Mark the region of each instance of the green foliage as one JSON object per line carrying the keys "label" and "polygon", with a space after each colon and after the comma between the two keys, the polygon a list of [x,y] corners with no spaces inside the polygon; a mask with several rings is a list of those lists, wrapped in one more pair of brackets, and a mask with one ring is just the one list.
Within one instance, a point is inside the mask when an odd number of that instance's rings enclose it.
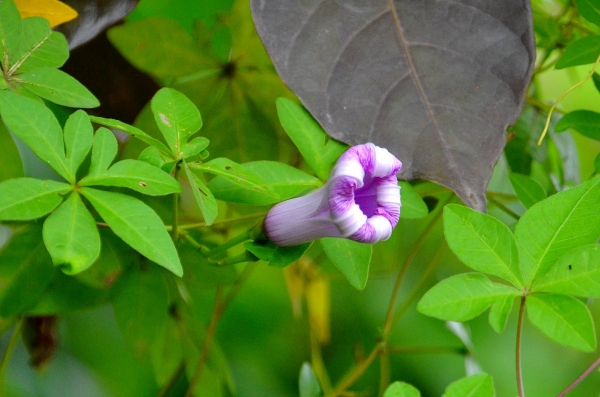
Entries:
{"label": "green foliage", "polygon": [[421,394],[419,392],[416,388],[406,383],[402,382],[394,382],[387,388],[384,394],[384,397],[420,397]]}
{"label": "green foliage", "polygon": [[363,290],[367,283],[372,253],[372,246],[366,245],[349,240],[334,238],[324,238],[320,240],[324,251],[330,259],[348,280],[353,287],[359,290]]}
{"label": "green foliage", "polygon": [[454,382],[447,387],[443,396],[441,397],[461,397],[465,396],[476,397],[495,397],[495,392],[492,377],[485,373],[469,376]]}
{"label": "green foliage", "polygon": [[509,176],[510,181],[521,203],[527,208],[529,208],[538,202],[546,198],[547,196],[546,192],[539,182],[529,176],[516,173],[511,173]]}
{"label": "green foliage", "polygon": [[576,110],[565,115],[560,119],[555,128],[555,131],[561,132],[571,128],[575,130],[583,135],[596,140],[600,140],[600,113],[587,110]]}

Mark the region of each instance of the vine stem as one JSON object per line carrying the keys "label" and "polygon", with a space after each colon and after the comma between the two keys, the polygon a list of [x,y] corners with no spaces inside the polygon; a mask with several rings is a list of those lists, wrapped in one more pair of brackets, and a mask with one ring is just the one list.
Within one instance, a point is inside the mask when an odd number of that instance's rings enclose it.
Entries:
{"label": "vine stem", "polygon": [[576,88],[583,84],[592,77],[600,61],[600,54],[595,62],[593,67],[589,74],[582,80],[571,87],[558,97],[554,104],[550,108],[547,117],[544,129],[537,143],[538,146],[540,146],[548,130],[552,114],[557,104],[567,95]]}
{"label": "vine stem", "polygon": [[24,322],[24,318],[20,318],[17,323],[12,334],[5,352],[0,363],[0,396],[4,396],[4,385],[5,375],[8,365],[8,363],[17,344],[18,343],[21,332],[20,332]]}
{"label": "vine stem", "polygon": [[591,364],[583,373],[579,376],[567,387],[559,394],[558,393],[557,397],[563,397],[572,390],[591,373],[600,365],[600,358],[599,358]]}
{"label": "vine stem", "polygon": [[202,369],[209,355],[211,345],[216,333],[218,322],[227,308],[231,303],[236,295],[245,283],[257,265],[256,261],[247,265],[227,294],[224,298],[221,285],[217,289],[214,306],[209,322],[205,338],[200,350],[200,352],[194,373],[189,383],[188,389],[184,397],[192,397],[195,389],[202,375]]}
{"label": "vine stem", "polygon": [[375,359],[381,352],[383,348],[383,344],[378,343],[372,350],[368,357],[356,365],[339,383],[332,392],[325,395],[325,397],[337,397],[341,395],[344,391],[358,380]]}
{"label": "vine stem", "polygon": [[[179,232],[178,230],[179,206],[179,193],[175,193],[173,196],[172,220],[171,232],[173,241],[177,241]],[[175,166],[174,179],[178,181],[181,168],[179,163]]]}
{"label": "vine stem", "polygon": [[516,373],[518,393],[518,397],[523,397],[525,396],[523,383],[521,363],[521,349],[522,335],[523,321],[525,309],[526,295],[522,295],[521,299],[519,313],[517,328],[516,343]]}

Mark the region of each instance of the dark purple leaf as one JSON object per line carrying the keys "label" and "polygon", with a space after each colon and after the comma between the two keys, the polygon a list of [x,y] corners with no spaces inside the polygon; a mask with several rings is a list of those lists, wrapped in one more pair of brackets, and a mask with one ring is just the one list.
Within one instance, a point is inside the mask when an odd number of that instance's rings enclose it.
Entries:
{"label": "dark purple leaf", "polygon": [[393,152],[405,164],[400,177],[404,179],[426,179],[448,186],[473,208],[485,210],[485,191],[495,164],[505,144],[505,130],[517,117],[530,79],[535,53],[530,6],[528,0],[471,0],[449,1],[421,0],[252,0],[252,9],[257,30],[281,77],[332,137],[350,144],[372,142]]}

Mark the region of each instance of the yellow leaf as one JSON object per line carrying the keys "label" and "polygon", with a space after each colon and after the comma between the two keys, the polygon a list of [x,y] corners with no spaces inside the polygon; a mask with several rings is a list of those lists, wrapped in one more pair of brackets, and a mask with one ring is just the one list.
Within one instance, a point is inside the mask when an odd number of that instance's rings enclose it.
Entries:
{"label": "yellow leaf", "polygon": [[67,5],[57,0],[13,0],[23,18],[38,16],[45,18],[50,22],[50,26],[53,27],[69,21],[77,17],[78,13],[73,9]]}

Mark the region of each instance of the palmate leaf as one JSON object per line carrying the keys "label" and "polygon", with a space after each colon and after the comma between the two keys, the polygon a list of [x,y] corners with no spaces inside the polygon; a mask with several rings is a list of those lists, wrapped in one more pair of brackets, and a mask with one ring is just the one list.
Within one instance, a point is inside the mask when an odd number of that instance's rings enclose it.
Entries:
{"label": "palmate leaf", "polygon": [[147,195],[156,196],[177,193],[181,192],[181,187],[175,179],[161,169],[139,160],[126,159],[113,164],[107,171],[98,173],[92,176],[84,177],[78,184],[82,186],[108,186],[125,187]]}
{"label": "palmate leaf", "polygon": [[500,334],[504,330],[514,303],[515,297],[511,295],[499,297],[492,305],[489,314],[488,320],[490,325],[494,330],[496,332]]}
{"label": "palmate leaf", "polygon": [[8,91],[0,91],[0,109],[2,113],[2,118],[8,129],[30,147],[36,155],[49,164],[57,173],[70,182],[74,182],[75,177],[68,167],[64,150],[63,132],[56,118],[46,106],[36,101]]}
{"label": "palmate leaf", "polygon": [[83,203],[78,193],[74,192],[45,221],[43,231],[44,242],[51,256],[55,266],[60,266],[66,274],[77,274],[88,268],[98,258],[101,249],[100,236],[93,217]]}
{"label": "palmate leaf", "polygon": [[502,284],[493,282],[484,275],[479,273],[464,273],[447,278],[436,285],[425,294],[418,304],[417,310],[426,315],[444,320],[461,321],[467,321],[479,315],[493,303],[501,299],[518,296],[520,292],[516,289]]}
{"label": "palmate leaf", "polygon": [[506,225],[494,218],[460,205],[450,204],[444,207],[444,234],[451,249],[466,265],[476,270],[501,277],[518,287],[523,285],[519,268],[519,254],[515,240],[512,233]]}
{"label": "palmate leaf", "polygon": [[182,268],[174,245],[162,221],[154,211],[140,200],[123,194],[98,190],[83,186],[81,193],[92,205],[117,236],[146,257],[169,270],[178,276],[182,276]]}
{"label": "palmate leaf", "polygon": [[592,244],[577,248],[562,256],[549,270],[546,274],[535,282],[532,287],[532,291],[556,293],[584,297],[600,297],[600,245],[596,244]]}
{"label": "palmate leaf", "polygon": [[62,195],[67,193],[73,188],[66,184],[49,180],[42,180],[31,178],[17,178],[7,180],[0,183],[0,220],[25,221],[39,218],[47,214],[59,205],[63,200]]}
{"label": "palmate leaf", "polygon": [[191,101],[184,95],[172,89],[167,88],[163,88],[154,95],[151,102],[151,106],[156,122],[171,150],[174,158],[179,158],[184,145],[190,136],[197,132],[202,126],[202,120],[199,111]]}
{"label": "palmate leaf", "polygon": [[380,0],[359,4],[318,0],[309,4],[293,0],[252,0],[251,4],[256,28],[280,76],[301,100],[308,110],[332,137],[352,145],[369,142],[388,149],[403,162],[401,179],[427,179],[450,187],[471,207],[484,211],[486,204],[485,193],[494,165],[504,148],[506,127],[514,122],[520,111],[534,64],[535,48],[529,3],[516,0],[498,2],[494,0],[441,2],[432,0],[420,1]]}
{"label": "palmate leaf", "polygon": [[58,69],[50,68],[37,68],[32,71],[21,73],[11,80],[14,81],[40,97],[60,105],[71,107],[90,108],[97,107],[100,103],[92,93],[74,78]]}
{"label": "palmate leaf", "polygon": [[218,208],[216,200],[213,194],[203,181],[191,171],[187,163],[183,162],[184,171],[189,182],[195,200],[204,218],[206,224],[210,226],[218,215]]}
{"label": "palmate leaf", "polygon": [[372,246],[345,239],[337,238],[321,238],[321,244],[327,256],[336,266],[348,280],[353,287],[359,290],[363,290],[367,284],[372,253]]}
{"label": "palmate leaf", "polygon": [[560,257],[572,249],[583,245],[595,243],[600,237],[600,178],[594,178],[578,186],[556,194],[538,203],[529,209],[520,219],[515,228],[515,236],[520,255],[521,270],[526,287],[530,285],[538,278],[543,276]]}
{"label": "palmate leaf", "polygon": [[166,154],[171,154],[171,152],[163,143],[147,134],[143,131],[136,127],[129,125],[118,120],[93,116],[89,118],[95,123],[103,126],[121,131],[135,137],[143,142],[155,147],[163,153]]}
{"label": "palmate leaf", "polygon": [[22,30],[22,24],[20,15],[18,10],[13,2],[9,0],[0,2],[0,42],[2,45],[2,55],[0,58],[1,63],[4,70],[8,70],[14,58],[14,53],[18,47]]}
{"label": "palmate leaf", "polygon": [[593,321],[590,313],[586,305],[577,299],[570,296],[555,294],[534,294],[527,297],[526,305],[529,320],[551,339],[556,342],[576,349],[588,352],[595,350],[596,346],[596,339]]}
{"label": "palmate leaf", "polygon": [[91,161],[89,170],[88,177],[93,177],[106,171],[116,156],[118,151],[118,143],[113,133],[109,130],[101,126],[96,132],[93,138]]}
{"label": "palmate leaf", "polygon": [[94,138],[92,125],[87,114],[83,110],[78,110],[71,115],[67,120],[64,127],[64,136],[66,151],[67,163],[72,174],[76,175],[78,168],[83,162],[92,147]]}

